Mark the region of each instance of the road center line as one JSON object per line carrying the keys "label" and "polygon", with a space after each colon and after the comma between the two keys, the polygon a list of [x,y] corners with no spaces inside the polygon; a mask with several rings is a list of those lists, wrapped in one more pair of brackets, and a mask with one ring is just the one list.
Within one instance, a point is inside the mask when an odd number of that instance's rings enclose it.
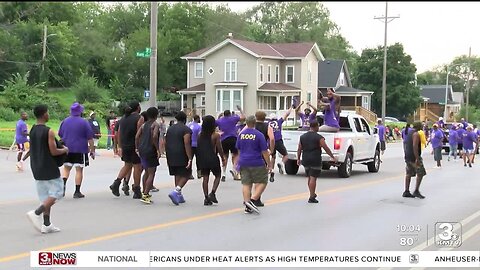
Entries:
{"label": "road center line", "polygon": [[[221,216],[225,216],[234,213],[243,211],[243,208],[235,208],[226,210],[178,220],[135,229],[101,236],[85,240],[78,241],[46,248],[38,249],[44,251],[64,250],[69,248],[76,247],[109,240],[134,235],[144,233],[155,230],[158,230],[178,225],[200,221]],[[319,195],[323,195],[356,189],[368,186],[379,184],[397,179],[404,176],[403,174],[382,179],[371,181],[365,183],[355,184],[351,184],[343,187],[326,190],[316,193]],[[265,205],[272,205],[294,201],[299,200],[304,200],[309,193],[298,193],[265,201]],[[0,263],[3,263],[19,259],[30,257],[30,251],[0,258]]]}

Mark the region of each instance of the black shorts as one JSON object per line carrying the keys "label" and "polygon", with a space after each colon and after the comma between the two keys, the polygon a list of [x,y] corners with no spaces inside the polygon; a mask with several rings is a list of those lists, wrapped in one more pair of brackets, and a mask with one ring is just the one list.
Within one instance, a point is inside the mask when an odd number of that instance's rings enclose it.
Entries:
{"label": "black shorts", "polygon": [[238,149],[236,148],[236,144],[237,138],[235,137],[228,137],[221,142],[224,154],[228,154],[229,150],[232,154],[236,154],[238,153]]}
{"label": "black shorts", "polygon": [[219,167],[214,167],[212,168],[208,168],[200,169],[202,177],[203,176],[207,176],[211,173],[210,172],[216,177],[220,177],[221,175],[221,168]]}
{"label": "black shorts", "polygon": [[151,168],[155,168],[159,166],[158,156],[155,154],[151,155],[141,156],[140,158],[142,166],[144,169]]}
{"label": "black shorts", "polygon": [[304,166],[307,177],[314,177],[316,178],[320,176],[321,172],[321,168],[320,166],[318,167]]}
{"label": "black shorts", "polygon": [[187,169],[186,166],[169,166],[169,173],[171,176],[175,176],[190,177],[192,174],[192,170],[190,166],[190,169]]}
{"label": "black shorts", "polygon": [[192,158],[196,156],[197,151],[197,147],[191,147],[192,151]]}
{"label": "black shorts", "polygon": [[272,156],[275,156],[277,151],[283,156],[286,156],[288,154],[285,146],[284,145],[283,139],[282,139],[275,141],[275,145],[274,150],[272,154]]}
{"label": "black shorts", "polygon": [[126,163],[136,164],[140,164],[141,162],[140,158],[135,151],[135,149],[133,148],[122,148],[122,155],[121,160],[125,162]]}
{"label": "black shorts", "polygon": [[458,145],[457,150],[462,151],[463,149],[463,143],[458,143]]}
{"label": "black shorts", "polygon": [[385,141],[380,141],[380,149],[381,151],[385,151],[386,149],[386,145]]}
{"label": "black shorts", "polygon": [[89,166],[89,161],[88,154],[82,153],[68,153],[64,163],[65,166],[72,167],[85,167]]}

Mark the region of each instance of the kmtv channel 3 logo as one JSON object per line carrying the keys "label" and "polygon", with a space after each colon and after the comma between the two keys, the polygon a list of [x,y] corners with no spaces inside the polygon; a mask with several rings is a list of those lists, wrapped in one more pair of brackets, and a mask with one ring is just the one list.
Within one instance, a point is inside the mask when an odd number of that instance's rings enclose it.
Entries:
{"label": "kmtv channel 3 logo", "polygon": [[437,247],[448,248],[459,248],[462,244],[462,224],[457,222],[437,222],[435,225],[435,243]]}
{"label": "kmtv channel 3 logo", "polygon": [[38,261],[39,265],[76,265],[77,263],[77,254],[74,252],[40,252],[38,255]]}

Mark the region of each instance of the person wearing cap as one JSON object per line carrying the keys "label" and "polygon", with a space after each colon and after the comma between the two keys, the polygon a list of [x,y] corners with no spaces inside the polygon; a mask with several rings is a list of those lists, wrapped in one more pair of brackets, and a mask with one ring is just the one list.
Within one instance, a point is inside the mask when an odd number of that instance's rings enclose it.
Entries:
{"label": "person wearing cap", "polygon": [[463,156],[464,164],[465,168],[467,166],[467,162],[469,167],[472,167],[472,162],[474,154],[475,156],[475,151],[476,147],[473,145],[478,143],[478,139],[477,135],[473,131],[473,127],[472,125],[468,125],[464,134],[463,132],[463,146],[464,152]]}
{"label": "person wearing cap", "polygon": [[96,113],[93,111],[91,111],[89,115],[89,117],[90,117],[88,121],[93,132],[94,133],[93,138],[95,150],[95,155],[99,155],[98,154],[96,151],[97,147],[98,149],[98,144],[100,137],[101,139],[101,134],[100,125],[96,119]]}
{"label": "person wearing cap", "polygon": [[[295,109],[296,114],[300,117],[301,123],[300,129],[304,130],[309,128],[309,124],[310,122],[316,120],[317,108],[312,106],[310,102],[306,103],[308,107],[304,109],[304,113],[301,113],[300,110],[301,106],[305,103],[302,101]],[[313,108],[313,113],[312,111]]]}
{"label": "person wearing cap", "polygon": [[433,129],[431,133],[431,144],[433,151],[434,159],[436,163],[437,168],[441,168],[442,153],[443,139],[444,135],[442,131],[437,123],[436,123],[434,124],[433,125]]}
{"label": "person wearing cap", "polygon": [[64,187],[64,196],[65,194],[66,184],[72,168],[75,167],[75,184],[76,188],[73,197],[76,198],[81,198],[86,197],[81,193],[80,189],[83,179],[83,168],[89,166],[89,159],[88,152],[93,159],[95,149],[93,140],[94,134],[90,125],[87,120],[83,119],[81,116],[84,110],[83,106],[77,102],[72,104],[70,111],[70,116],[65,119],[61,122],[58,134],[66,146],[68,147],[69,151],[64,164],[64,171],[63,175]]}
{"label": "person wearing cap", "polygon": [[[277,150],[282,156],[282,162],[285,163],[288,159],[288,154],[282,138],[282,125],[286,120],[291,112],[291,107],[279,120],[274,112],[270,116],[269,126],[273,129],[273,133],[275,142],[275,146],[273,152],[271,153],[271,157],[272,165],[276,164],[275,163],[276,155]],[[284,174],[283,165],[279,162],[277,164],[280,174]],[[274,182],[273,173],[273,167],[272,170],[272,174],[269,181]]]}
{"label": "person wearing cap", "polygon": [[324,123],[319,129],[320,132],[338,132],[340,128],[339,123],[339,116],[340,110],[339,105],[340,101],[339,96],[335,94],[335,90],[332,88],[327,89],[327,99],[322,98],[320,103],[324,109],[323,114],[324,112]]}
{"label": "person wearing cap", "polygon": [[438,126],[438,128],[443,129],[445,127],[445,123],[443,117],[439,117],[439,119],[436,123]]}

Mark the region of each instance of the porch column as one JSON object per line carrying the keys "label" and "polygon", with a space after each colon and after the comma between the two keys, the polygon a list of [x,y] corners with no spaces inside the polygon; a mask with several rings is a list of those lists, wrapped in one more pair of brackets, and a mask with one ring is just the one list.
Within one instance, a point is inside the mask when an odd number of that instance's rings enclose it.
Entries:
{"label": "porch column", "polygon": [[181,110],[183,110],[184,106],[184,94],[181,94]]}
{"label": "porch column", "polygon": [[279,116],[280,112],[280,93],[277,93],[276,98],[276,113],[277,117]]}

